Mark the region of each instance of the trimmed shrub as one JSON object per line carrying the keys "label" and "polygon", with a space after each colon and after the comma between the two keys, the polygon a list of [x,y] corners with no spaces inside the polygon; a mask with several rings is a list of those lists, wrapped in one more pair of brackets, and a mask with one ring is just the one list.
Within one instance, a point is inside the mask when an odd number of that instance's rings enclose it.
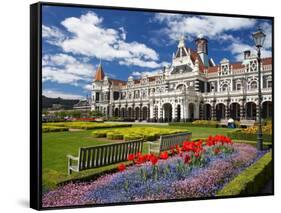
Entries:
{"label": "trimmed shrub", "polygon": [[191,126],[204,127],[213,127],[213,128],[217,127],[218,123],[217,121],[209,120],[195,120],[197,121],[189,122],[179,122],[169,123],[170,126],[176,126],[187,127]]}
{"label": "trimmed shrub", "polygon": [[98,138],[102,138],[107,136],[108,135],[104,132],[93,132],[92,135],[93,133],[93,137]]}
{"label": "trimmed shrub", "polygon": [[[255,133],[256,134],[250,133],[245,133],[240,130],[238,130],[231,132],[227,133],[228,137],[232,138],[233,139],[243,140],[256,141],[257,139],[257,134]],[[272,142],[272,135],[264,134],[263,135],[263,140],[268,142]]]}
{"label": "trimmed shrub", "polygon": [[135,140],[143,138],[144,137],[140,135],[130,134],[128,135],[124,135],[123,139],[126,141]]}
{"label": "trimmed shrub", "polygon": [[149,134],[145,134],[144,136],[144,140],[149,141],[155,141],[157,138],[155,133],[151,133]]}
{"label": "trimmed shrub", "polygon": [[49,126],[66,127],[76,129],[83,129],[87,130],[98,129],[111,128],[126,127],[130,127],[133,125],[129,124],[116,124],[106,123],[88,122],[60,122],[56,123],[51,123],[45,124]]}
{"label": "trimmed shrub", "polygon": [[258,193],[261,189],[272,177],[273,171],[272,172],[273,167],[272,162],[272,152],[268,152],[268,153],[264,155],[264,156],[251,166],[238,175],[237,177],[221,189],[217,194],[217,196],[230,196],[245,195],[249,195]]}
{"label": "trimmed shrub", "polygon": [[116,140],[122,140],[123,139],[123,135],[118,133],[112,132],[108,133],[107,132],[106,137],[107,139]]}
{"label": "trimmed shrub", "polygon": [[59,127],[51,126],[43,125],[42,127],[42,131],[43,133],[52,132],[56,132],[67,131],[70,129],[66,127]]}

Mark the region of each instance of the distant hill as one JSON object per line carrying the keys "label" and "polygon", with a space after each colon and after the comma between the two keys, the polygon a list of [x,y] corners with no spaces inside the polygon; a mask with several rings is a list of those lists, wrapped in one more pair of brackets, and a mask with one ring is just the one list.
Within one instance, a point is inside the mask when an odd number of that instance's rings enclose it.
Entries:
{"label": "distant hill", "polygon": [[79,101],[79,99],[70,100],[70,99],[55,98],[51,98],[44,96],[42,96],[42,105],[43,109],[51,108],[53,105],[54,104],[58,104],[63,105],[61,106],[65,109],[72,109],[74,104],[78,103]]}

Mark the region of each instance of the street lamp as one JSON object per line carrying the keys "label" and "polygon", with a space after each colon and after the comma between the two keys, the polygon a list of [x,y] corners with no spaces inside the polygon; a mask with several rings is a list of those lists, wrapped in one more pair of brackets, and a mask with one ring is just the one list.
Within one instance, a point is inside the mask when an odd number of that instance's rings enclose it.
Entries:
{"label": "street lamp", "polygon": [[258,69],[258,108],[259,112],[258,117],[258,122],[257,141],[257,148],[258,150],[262,150],[263,148],[262,127],[261,120],[261,103],[262,99],[261,88],[261,53],[260,49],[261,49],[264,43],[266,35],[265,35],[261,29],[258,29],[256,33],[255,31],[252,35],[255,43],[256,48],[257,46],[257,51]]}

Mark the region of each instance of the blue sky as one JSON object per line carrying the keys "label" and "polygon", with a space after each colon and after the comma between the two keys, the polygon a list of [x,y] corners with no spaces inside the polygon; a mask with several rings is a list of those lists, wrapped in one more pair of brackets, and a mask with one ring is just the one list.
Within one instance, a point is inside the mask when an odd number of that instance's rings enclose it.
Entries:
{"label": "blue sky", "polygon": [[82,98],[90,94],[91,83],[97,66],[101,62],[105,72],[110,78],[125,80],[131,75],[136,79],[145,73],[152,75],[171,63],[172,54],[176,51],[179,37],[184,35],[186,39],[185,43],[187,47],[195,49],[194,41],[198,35],[204,35],[209,41],[209,55],[217,64],[224,58],[228,58],[231,62],[240,61],[244,50],[250,49],[254,52],[253,42],[250,34],[260,26],[267,35],[262,55],[267,57],[271,57],[271,21],[267,19],[255,19],[209,16],[174,14],[102,9],[92,9],[73,7],[43,6],[42,11],[42,54],[43,94],[50,97],[75,98]]}

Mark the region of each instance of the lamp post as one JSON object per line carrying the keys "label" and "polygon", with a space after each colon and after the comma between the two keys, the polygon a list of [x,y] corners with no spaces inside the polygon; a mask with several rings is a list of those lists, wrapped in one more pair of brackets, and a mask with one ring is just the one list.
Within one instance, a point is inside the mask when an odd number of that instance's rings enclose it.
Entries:
{"label": "lamp post", "polygon": [[262,100],[261,87],[261,49],[264,43],[265,38],[266,36],[261,29],[258,29],[257,31],[252,34],[257,50],[258,69],[258,112],[259,110],[258,117],[258,122],[257,141],[257,148],[258,150],[262,150],[263,148],[262,127],[261,120],[261,104]]}

